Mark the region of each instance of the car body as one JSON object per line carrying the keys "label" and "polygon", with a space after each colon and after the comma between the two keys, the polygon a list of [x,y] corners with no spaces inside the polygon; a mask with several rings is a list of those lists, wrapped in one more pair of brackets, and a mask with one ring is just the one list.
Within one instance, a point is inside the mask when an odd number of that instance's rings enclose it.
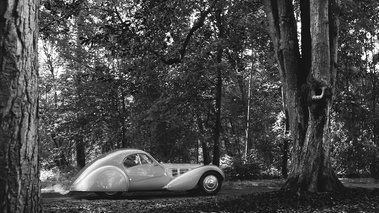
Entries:
{"label": "car body", "polygon": [[125,192],[166,190],[173,191],[189,191],[197,189],[207,195],[215,195],[220,189],[225,176],[223,172],[217,166],[196,164],[166,164],[160,163],[149,154],[141,150],[135,149],[118,149],[102,155],[84,167],[76,176],[71,186],[70,190],[72,193],[77,192],[94,192],[99,195],[111,197],[120,195]]}

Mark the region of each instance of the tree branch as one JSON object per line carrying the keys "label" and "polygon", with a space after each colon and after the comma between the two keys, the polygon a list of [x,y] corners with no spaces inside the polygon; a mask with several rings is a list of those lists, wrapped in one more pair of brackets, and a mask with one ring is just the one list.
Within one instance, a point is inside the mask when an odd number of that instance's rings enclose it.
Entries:
{"label": "tree branch", "polygon": [[[186,37],[180,50],[179,51],[180,57],[165,59],[164,56],[160,56],[161,61],[166,64],[169,65],[175,64],[177,63],[181,63],[184,57],[185,57],[186,49],[189,43],[191,38],[195,32],[203,26],[206,18],[208,14],[209,14],[216,4],[218,0],[214,0],[210,5],[208,9],[202,12],[201,12],[200,16],[194,23],[192,27],[188,33]],[[153,52],[154,54],[159,56],[160,55],[156,52]]]}

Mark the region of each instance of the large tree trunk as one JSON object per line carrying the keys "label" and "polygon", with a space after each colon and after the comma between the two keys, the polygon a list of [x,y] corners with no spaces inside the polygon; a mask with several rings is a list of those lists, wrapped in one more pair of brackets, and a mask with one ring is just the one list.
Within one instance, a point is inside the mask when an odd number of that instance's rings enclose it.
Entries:
{"label": "large tree trunk", "polygon": [[299,42],[297,36],[297,23],[295,19],[292,1],[274,0],[266,0],[265,5],[270,28],[270,32],[279,65],[281,79],[284,92],[285,108],[288,112],[290,129],[293,143],[292,165],[288,179],[283,188],[298,191],[326,191],[337,190],[343,187],[331,168],[330,157],[330,140],[329,136],[330,116],[330,111],[332,104],[335,84],[337,52],[338,26],[338,0],[300,0],[301,22],[301,53],[299,47]]}
{"label": "large tree trunk", "polygon": [[38,124],[37,113],[38,86],[37,53],[38,25],[38,7],[39,1],[35,0],[24,1],[4,0],[0,2],[0,212],[6,213],[25,212],[41,212],[40,197],[37,128]]}

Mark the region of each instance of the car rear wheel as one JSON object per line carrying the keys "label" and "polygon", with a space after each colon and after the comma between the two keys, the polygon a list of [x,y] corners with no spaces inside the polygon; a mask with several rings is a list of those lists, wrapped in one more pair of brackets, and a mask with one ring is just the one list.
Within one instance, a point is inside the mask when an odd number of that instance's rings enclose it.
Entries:
{"label": "car rear wheel", "polygon": [[115,191],[117,192],[96,192],[97,195],[104,198],[116,198],[120,197],[123,193],[124,192],[119,192]]}
{"label": "car rear wheel", "polygon": [[201,178],[199,182],[199,188],[202,193],[206,195],[214,195],[218,193],[221,188],[222,184],[221,179],[219,174],[215,172],[206,172]]}

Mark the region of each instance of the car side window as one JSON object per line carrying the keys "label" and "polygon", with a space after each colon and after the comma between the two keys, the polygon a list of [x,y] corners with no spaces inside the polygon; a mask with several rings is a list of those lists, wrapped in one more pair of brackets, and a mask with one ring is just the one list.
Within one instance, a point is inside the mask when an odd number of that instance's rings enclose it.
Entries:
{"label": "car side window", "polygon": [[148,156],[144,154],[140,154],[141,163],[144,164],[153,164],[153,160]]}
{"label": "car side window", "polygon": [[138,154],[134,154],[127,156],[124,160],[124,166],[127,168],[133,167],[134,166],[139,165],[141,164],[140,160],[140,156],[139,158]]}

